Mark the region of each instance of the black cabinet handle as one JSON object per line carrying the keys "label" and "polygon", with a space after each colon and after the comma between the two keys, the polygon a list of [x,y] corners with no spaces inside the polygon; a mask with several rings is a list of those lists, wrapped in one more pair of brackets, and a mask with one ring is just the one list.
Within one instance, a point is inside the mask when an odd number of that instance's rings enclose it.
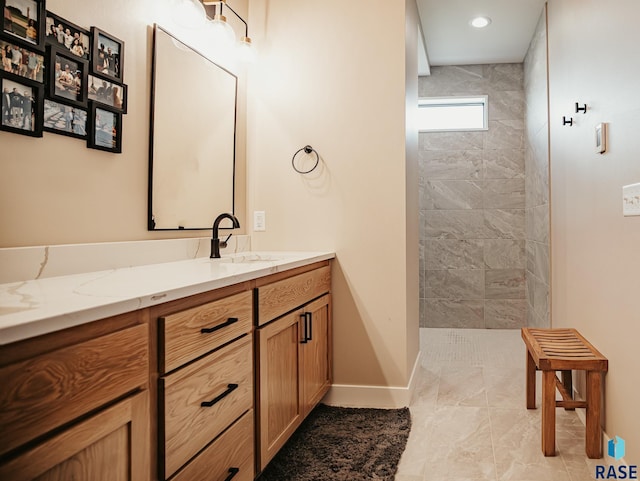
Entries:
{"label": "black cabinet handle", "polygon": [[220,401],[232,392],[239,387],[238,384],[228,384],[227,389],[222,393],[210,401],[201,403],[201,407],[211,407]]}
{"label": "black cabinet handle", "polygon": [[238,322],[239,318],[231,317],[225,322],[211,328],[203,328],[201,329],[201,333],[211,333],[228,326]]}
{"label": "black cabinet handle", "polygon": [[301,343],[307,343],[308,339],[308,336],[307,331],[308,333],[307,318],[306,313],[304,313],[300,315],[301,320],[303,321],[304,327],[304,332],[302,338]]}
{"label": "black cabinet handle", "polygon": [[313,321],[311,312],[307,312],[309,313],[305,313],[306,318],[307,316],[308,322],[308,326],[309,324],[308,331],[308,335],[307,340],[310,341],[312,340],[312,321]]}
{"label": "black cabinet handle", "polygon": [[234,479],[235,475],[239,473],[240,470],[241,469],[232,467],[228,469],[229,474],[225,479],[224,481],[230,481],[233,477]]}

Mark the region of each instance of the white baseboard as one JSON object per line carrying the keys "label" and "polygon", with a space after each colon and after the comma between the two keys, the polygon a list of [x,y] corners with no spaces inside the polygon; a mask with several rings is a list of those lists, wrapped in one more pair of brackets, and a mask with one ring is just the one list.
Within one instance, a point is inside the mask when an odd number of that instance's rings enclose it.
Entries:
{"label": "white baseboard", "polygon": [[353,385],[333,384],[329,391],[322,402],[328,405],[336,406],[349,407],[386,408],[399,408],[409,406],[417,383],[417,372],[422,354],[420,350],[415,361],[409,382],[406,387],[384,386]]}

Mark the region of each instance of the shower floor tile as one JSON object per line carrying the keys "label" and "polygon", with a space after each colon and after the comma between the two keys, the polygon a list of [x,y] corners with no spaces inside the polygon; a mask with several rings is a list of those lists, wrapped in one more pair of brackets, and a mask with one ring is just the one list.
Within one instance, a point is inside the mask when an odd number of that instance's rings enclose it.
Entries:
{"label": "shower floor tile", "polygon": [[[557,410],[556,442],[558,453],[556,457],[544,457],[541,451],[540,426],[540,410],[527,410],[525,406],[525,348],[518,329],[503,330],[420,328],[421,363],[410,409],[412,414],[412,428],[406,448],[399,465],[396,481],[585,481],[595,479],[595,464],[607,464],[607,460],[589,460],[584,453],[584,426],[575,411]],[[540,407],[540,387],[536,393]]]}

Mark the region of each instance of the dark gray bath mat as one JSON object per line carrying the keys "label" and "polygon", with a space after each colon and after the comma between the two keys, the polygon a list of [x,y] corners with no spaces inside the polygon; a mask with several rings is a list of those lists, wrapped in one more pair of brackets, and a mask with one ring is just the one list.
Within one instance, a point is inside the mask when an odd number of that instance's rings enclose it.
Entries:
{"label": "dark gray bath mat", "polygon": [[309,415],[301,426],[269,464],[257,481],[346,481],[377,480],[392,481],[397,470],[397,466],[407,441],[411,425],[409,408],[395,409],[345,408],[327,406],[320,403]]}

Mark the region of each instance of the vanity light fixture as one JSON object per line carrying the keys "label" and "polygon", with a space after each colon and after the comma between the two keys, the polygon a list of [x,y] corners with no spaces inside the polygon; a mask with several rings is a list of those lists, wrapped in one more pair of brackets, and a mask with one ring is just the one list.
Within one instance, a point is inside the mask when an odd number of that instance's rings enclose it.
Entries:
{"label": "vanity light fixture", "polygon": [[187,28],[201,28],[205,26],[206,16],[206,11],[202,3],[198,0],[174,0],[175,12],[174,18],[178,25]]}
{"label": "vanity light fixture", "polygon": [[488,26],[491,22],[491,18],[490,18],[486,16],[478,16],[469,21],[470,25],[476,28],[483,28]]}
{"label": "vanity light fixture", "polygon": [[235,34],[232,27],[228,23],[226,18],[223,14],[223,6],[232,12],[245,26],[245,35],[240,40],[238,44],[238,52],[241,61],[249,62],[254,60],[256,54],[250,38],[248,35],[248,24],[235,10],[228,5],[226,0],[202,0],[202,3],[207,6],[214,6],[215,8],[213,17],[209,23],[218,38],[224,39],[223,42],[233,43],[235,40]]}

